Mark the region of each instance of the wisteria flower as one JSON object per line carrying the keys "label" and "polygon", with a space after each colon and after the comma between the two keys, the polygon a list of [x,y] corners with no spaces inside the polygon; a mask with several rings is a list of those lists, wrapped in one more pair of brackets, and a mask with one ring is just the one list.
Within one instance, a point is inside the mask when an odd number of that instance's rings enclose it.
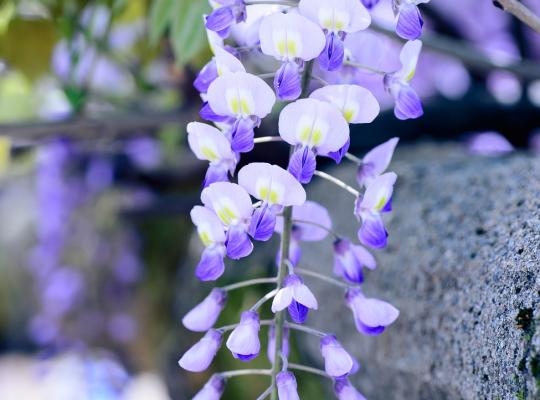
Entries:
{"label": "wisteria flower", "polygon": [[384,172],[388,167],[392,159],[396,147],[399,141],[399,138],[393,138],[377,146],[368,152],[363,158],[357,172],[357,180],[360,186],[363,186]]}
{"label": "wisteria flower", "polygon": [[373,9],[379,2],[381,0],[361,0],[362,4],[369,10]]}
{"label": "wisteria flower", "polygon": [[418,8],[418,4],[427,3],[431,0],[392,0],[394,12],[396,13],[397,20],[396,27],[396,33],[405,40],[415,40],[421,37],[424,21]]}
{"label": "wisteria flower", "polygon": [[248,256],[252,252],[253,246],[248,236],[247,231],[250,224],[253,209],[249,194],[240,185],[227,182],[217,182],[210,185],[201,192],[201,199],[204,205],[214,211],[221,223],[227,227],[226,239],[225,244],[227,256],[232,259],[237,259]]}
{"label": "wisteria flower", "polygon": [[246,6],[243,0],[211,0],[210,3],[215,10],[206,18],[206,28],[217,33],[220,37],[224,38],[228,36],[231,28],[233,24],[241,22],[246,19]]}
{"label": "wisteria flower", "polygon": [[231,125],[227,135],[231,143],[232,150],[236,152],[248,152],[252,150],[254,145],[254,128],[260,124],[260,120],[270,113],[276,100],[273,90],[258,76],[240,71],[233,73],[227,73],[215,79],[209,87],[207,94],[208,107],[211,111],[202,113],[206,118],[216,122],[222,122],[229,121]]}
{"label": "wisteria flower", "polygon": [[368,335],[373,336],[378,335],[384,332],[385,328],[394,322],[399,317],[399,310],[387,302],[381,300],[365,297],[359,288],[350,288],[346,294],[346,303],[353,313],[356,326],[359,332]]}
{"label": "wisteria flower", "polygon": [[190,212],[191,218],[198,231],[198,234],[205,248],[202,254],[201,259],[196,269],[196,275],[200,280],[205,281],[215,280],[223,274],[224,270],[224,256],[226,252],[225,242],[226,238],[225,232],[221,223],[217,215],[210,209],[200,206],[196,206]]}
{"label": "wisteria flower", "polygon": [[359,245],[353,245],[348,239],[337,239],[334,243],[334,273],[338,276],[353,284],[361,284],[363,281],[363,268],[376,269],[376,261],[372,254],[365,248]]}
{"label": "wisteria flower", "polygon": [[245,68],[241,62],[232,54],[224,48],[220,46],[215,45],[211,47],[215,56],[201,69],[194,82],[194,87],[201,93],[206,93],[211,83],[218,77],[226,73],[237,72],[245,72]]}
{"label": "wisteria flower", "polygon": [[207,171],[203,185],[205,187],[215,182],[224,182],[228,181],[228,175],[233,173],[236,166],[237,160],[236,154],[232,151],[230,143],[223,133],[214,127],[209,125],[197,122],[192,122],[187,125],[188,141],[190,148],[198,159],[209,161],[210,164]]}
{"label": "wisteria flower", "polygon": [[186,370],[193,372],[202,372],[208,368],[215,356],[221,345],[222,337],[222,333],[216,330],[209,330],[204,336],[183,355],[179,361],[179,365]]}
{"label": "wisteria flower", "polygon": [[321,339],[320,344],[321,353],[325,362],[325,372],[329,375],[336,378],[348,375],[355,367],[355,361],[344,348],[343,348],[334,335],[326,335]]}
{"label": "wisteria flower", "polygon": [[339,68],[342,64],[344,57],[344,46],[343,41],[347,33],[351,33],[366,29],[371,24],[371,18],[369,13],[362,3],[358,0],[300,0],[299,7],[300,13],[318,24],[326,32],[326,43],[324,48],[318,59],[321,68],[329,71],[333,71]]}
{"label": "wisteria flower", "polygon": [[210,379],[203,387],[193,398],[193,400],[219,400],[221,397],[225,389],[225,379],[218,374],[214,374]]}
{"label": "wisteria flower", "polygon": [[[272,364],[274,363],[275,351],[275,325],[270,325],[268,332],[268,337],[267,356],[269,360]],[[289,329],[286,327],[283,328],[282,342],[281,353],[283,357],[287,358],[289,354]]]}
{"label": "wisteria flower", "polygon": [[385,228],[381,215],[384,213],[391,211],[391,204],[394,185],[397,179],[397,175],[393,172],[389,172],[379,176],[371,181],[367,186],[363,197],[357,200],[355,207],[355,214],[362,219],[362,223],[358,233],[358,237],[361,243],[367,246],[378,249],[386,247],[388,234]]}
{"label": "wisteria flower", "polygon": [[[358,85],[351,85],[345,84],[343,85],[328,85],[314,91],[309,97],[330,103],[339,109],[348,123],[356,124],[363,123],[371,123],[376,118],[380,111],[380,107],[376,98],[369,90]],[[347,151],[350,143],[348,140],[343,147],[336,152],[329,153],[329,156],[339,163]]]}
{"label": "wisteria flower", "polygon": [[276,377],[276,383],[278,391],[279,400],[300,400],[297,389],[297,383],[294,374],[288,371],[283,371],[278,373]]}
{"label": "wisteria flower", "polygon": [[304,323],[307,318],[309,309],[317,310],[318,306],[317,300],[308,287],[304,284],[302,279],[296,275],[292,274],[286,277],[283,288],[278,291],[273,300],[272,307],[272,312],[276,313],[287,308],[292,320],[297,323]]}
{"label": "wisteria flower", "polygon": [[305,190],[302,186],[289,172],[278,166],[265,163],[250,163],[242,168],[238,173],[238,182],[250,194],[254,197],[262,201],[260,207],[256,209],[252,217],[249,232],[252,237],[257,240],[268,240],[273,234],[276,221],[276,212],[287,206],[300,206],[305,202],[306,196]]}
{"label": "wisteria flower", "polygon": [[280,114],[279,121],[279,133],[283,140],[296,147],[291,157],[288,168],[289,172],[302,183],[310,182],[316,167],[315,155],[327,155],[342,148],[349,139],[349,125],[338,109],[329,103],[310,98],[301,99],[287,105]]}
{"label": "wisteria flower", "polygon": [[244,311],[241,315],[241,319],[239,324],[231,333],[226,343],[227,348],[231,351],[234,357],[239,359],[242,361],[249,361],[258,356],[260,349],[260,343],[258,333],[260,328],[259,317],[255,311]]}
{"label": "wisteria flower", "polygon": [[467,146],[469,151],[474,154],[489,157],[494,157],[504,155],[513,152],[514,148],[510,142],[502,135],[496,132],[484,132],[480,133],[476,133],[468,140]]}
{"label": "wisteria flower", "polygon": [[412,88],[409,83],[414,76],[418,60],[422,46],[422,42],[418,40],[406,42],[400,53],[400,60],[402,67],[399,71],[385,75],[384,80],[385,89],[394,97],[395,102],[394,113],[396,117],[401,120],[412,119],[417,118],[423,115],[423,110],[421,101],[416,92]]}
{"label": "wisteria flower", "polygon": [[214,288],[206,298],[199,304],[187,313],[182,320],[183,325],[189,330],[199,332],[204,332],[210,329],[214,325],[225,305],[227,298],[227,293],[223,290],[219,288]]}
{"label": "wisteria flower", "polygon": [[354,388],[351,384],[348,379],[345,378],[335,379],[334,387],[334,391],[338,399],[339,400],[366,400],[366,398]]}
{"label": "wisteria flower", "polygon": [[319,56],[325,45],[325,37],[320,27],[302,15],[295,13],[283,13],[279,12],[267,16],[262,20],[259,33],[261,49],[263,53],[274,57],[283,63],[277,72],[274,79],[274,86],[277,96],[281,100],[295,100],[300,96],[301,92],[300,62],[311,60]]}

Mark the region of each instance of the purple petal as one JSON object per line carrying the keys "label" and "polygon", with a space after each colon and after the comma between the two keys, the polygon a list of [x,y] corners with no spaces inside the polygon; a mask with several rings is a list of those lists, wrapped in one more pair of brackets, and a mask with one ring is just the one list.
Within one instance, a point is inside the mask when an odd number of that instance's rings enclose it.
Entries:
{"label": "purple petal", "polygon": [[392,305],[384,301],[376,299],[369,299],[364,296],[359,289],[348,289],[346,296],[346,303],[353,313],[356,326],[359,332],[371,336],[378,335],[384,332],[385,328],[393,323],[399,317],[399,311]]}
{"label": "purple petal", "polygon": [[368,9],[370,10],[378,4],[380,0],[361,0],[362,4]]}
{"label": "purple petal", "polygon": [[229,173],[227,167],[221,164],[216,165],[210,165],[207,170],[203,183],[203,187],[205,188],[211,184],[217,182],[229,182],[229,176],[228,178]]}
{"label": "purple petal", "polygon": [[206,93],[210,85],[218,76],[217,66],[215,60],[213,59],[205,65],[201,70],[197,76],[194,82],[194,87],[201,93]]}
{"label": "purple petal", "polygon": [[226,344],[228,349],[232,352],[234,357],[239,359],[242,361],[248,361],[256,357],[260,350],[260,343],[258,333],[260,328],[259,317],[257,313],[253,311],[246,311],[242,313],[239,325],[233,330],[228,339]]}
{"label": "purple petal", "polygon": [[251,222],[249,229],[249,234],[256,240],[262,241],[266,241],[270,239],[274,231],[276,220],[276,215],[266,203],[265,205],[256,209],[252,217]]}
{"label": "purple petal", "polygon": [[227,300],[227,293],[219,288],[214,288],[206,298],[199,304],[186,314],[182,320],[182,324],[189,330],[199,332],[204,332],[210,329],[214,324],[218,318]]}
{"label": "purple petal", "polygon": [[240,225],[231,225],[227,233],[226,248],[228,257],[236,260],[250,255],[253,249],[253,245],[244,227]]}
{"label": "purple petal", "polygon": [[416,93],[411,87],[407,85],[403,85],[398,92],[395,100],[395,104],[394,113],[396,117],[401,120],[413,119],[418,118],[423,115],[423,110],[422,103],[419,97]]}
{"label": "purple petal", "polygon": [[235,152],[243,153],[250,152],[254,147],[254,130],[255,124],[253,120],[245,118],[238,118],[235,122],[231,129],[230,133],[231,137],[231,149]]}
{"label": "purple petal", "polygon": [[205,102],[199,112],[199,115],[205,120],[215,122],[229,122],[231,117],[216,114],[212,109],[208,103],[209,102]]}
{"label": "purple petal", "polygon": [[345,376],[350,373],[354,366],[354,361],[350,355],[345,350],[333,335],[327,335],[321,339],[320,343],[321,353],[325,361],[325,370],[327,374],[333,377],[340,377]]}
{"label": "purple petal", "polygon": [[213,330],[209,330],[204,336],[183,355],[179,361],[179,365],[183,368],[191,372],[201,372],[205,370],[209,367],[217,352],[221,344],[222,335],[219,331]]}
{"label": "purple petal", "polygon": [[202,254],[201,259],[196,269],[195,275],[202,281],[212,281],[217,279],[223,274],[225,266],[224,267],[223,252],[221,247],[209,247],[204,250]]}
{"label": "purple petal", "polygon": [[288,311],[291,318],[295,323],[303,324],[306,320],[308,315],[309,309],[310,308],[308,308],[302,304],[298,303],[296,300],[292,300],[288,307]]}
{"label": "purple petal", "polygon": [[220,7],[212,12],[206,19],[206,28],[210,30],[218,33],[222,36],[235,21],[235,17],[233,11],[231,7]]}
{"label": "purple petal", "polygon": [[390,197],[386,204],[384,206],[381,210],[381,213],[388,213],[392,211],[392,197]]}
{"label": "purple petal", "polygon": [[318,59],[320,65],[322,69],[329,71],[333,71],[338,69],[342,65],[344,57],[344,47],[342,39],[336,34],[332,32],[332,33],[327,34],[325,47],[320,55]]}
{"label": "purple petal", "polygon": [[221,397],[225,389],[225,382],[223,377],[218,374],[214,374],[210,379],[204,386],[195,396],[192,400],[219,400]]}
{"label": "purple petal", "polygon": [[294,62],[284,62],[276,73],[274,80],[274,86],[278,100],[290,100],[288,101],[296,100],[300,95],[302,90],[301,85],[301,78],[298,65]]}
{"label": "purple petal", "polygon": [[[275,342],[275,326],[271,325],[269,329],[268,337],[268,341],[267,356],[271,363],[274,364]],[[288,358],[289,352],[289,330],[286,326],[283,331],[282,340],[281,354],[286,358]]]}
{"label": "purple petal", "polygon": [[347,379],[335,379],[334,390],[338,400],[366,400],[366,398],[355,389],[350,383]]}
{"label": "purple petal", "polygon": [[316,158],[314,153],[307,147],[303,147],[296,150],[291,157],[288,167],[288,171],[301,183],[305,184],[310,182],[315,170],[316,166]]}
{"label": "purple petal", "polygon": [[468,144],[468,149],[471,153],[484,156],[494,157],[510,153],[515,150],[510,142],[502,135],[496,132],[485,132],[483,133],[477,133],[472,136]]}
{"label": "purple petal", "polygon": [[361,243],[365,245],[373,248],[378,249],[384,248],[387,244],[387,240],[388,234],[386,230],[383,222],[380,216],[376,215],[370,215],[363,218],[362,224],[358,232],[358,237]]}
{"label": "purple petal", "polygon": [[357,180],[360,186],[362,186],[372,178],[374,178],[378,175],[382,174],[387,168],[390,163],[397,144],[399,142],[399,138],[393,138],[382,144],[377,146],[368,152],[362,159],[362,163],[359,167],[357,174]]}
{"label": "purple petal", "polygon": [[397,35],[404,39],[412,41],[418,39],[422,35],[423,20],[419,10],[416,5],[403,2],[400,6],[400,10],[397,23],[396,30]]}
{"label": "purple petal", "polygon": [[350,139],[348,139],[344,146],[342,148],[335,152],[329,152],[327,156],[331,158],[338,164],[340,163],[342,159],[348,151],[348,150],[350,146]]}
{"label": "purple petal", "polygon": [[363,277],[362,264],[353,252],[351,242],[345,239],[337,239],[334,243],[334,273],[348,281],[355,284],[361,284],[364,279]]}
{"label": "purple petal", "polygon": [[297,383],[294,374],[288,371],[283,371],[277,374],[276,381],[278,392],[279,400],[300,400],[297,390]]}

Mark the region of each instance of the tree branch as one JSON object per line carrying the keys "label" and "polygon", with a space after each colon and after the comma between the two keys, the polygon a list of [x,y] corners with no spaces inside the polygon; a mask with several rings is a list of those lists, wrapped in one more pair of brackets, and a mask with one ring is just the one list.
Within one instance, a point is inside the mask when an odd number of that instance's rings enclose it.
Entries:
{"label": "tree branch", "polygon": [[493,0],[494,4],[514,16],[526,25],[540,34],[540,17],[534,13],[526,6],[517,0]]}

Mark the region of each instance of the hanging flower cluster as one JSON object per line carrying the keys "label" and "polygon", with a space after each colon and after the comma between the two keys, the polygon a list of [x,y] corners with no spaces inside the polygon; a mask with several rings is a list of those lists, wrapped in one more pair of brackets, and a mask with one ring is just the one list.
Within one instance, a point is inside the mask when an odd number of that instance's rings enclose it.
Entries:
{"label": "hanging flower cluster", "polygon": [[[271,368],[229,371],[215,374],[194,398],[200,400],[220,399],[227,379],[234,376],[254,374],[271,376],[271,385],[259,398],[299,399],[294,369],[315,372],[332,380],[337,399],[364,399],[347,379],[359,369],[359,364],[333,335],[305,325],[309,311],[319,309],[319,302],[304,279],[320,279],[344,290],[344,303],[349,308],[358,331],[365,335],[379,335],[398,318],[399,311],[387,302],[365,296],[362,290],[365,269],[374,270],[378,264],[369,249],[383,249],[387,244],[388,235],[383,216],[392,211],[392,193],[398,175],[387,170],[399,139],[394,138],[374,148],[362,160],[349,153],[350,135],[349,124],[370,124],[380,112],[379,103],[371,92],[348,79],[347,68],[366,68],[383,76],[381,83],[395,99],[394,113],[399,120],[422,116],[421,101],[410,85],[421,49],[420,34],[423,23],[416,4],[427,1],[394,0],[398,35],[411,41],[405,43],[400,55],[401,70],[386,72],[353,63],[346,45],[347,35],[367,29],[372,21],[369,11],[377,2],[372,0],[332,0],[268,1],[270,11],[257,20],[259,39],[255,47],[233,47],[234,42],[224,43],[230,34],[236,34],[236,23],[245,24],[251,5],[241,0],[218,0],[210,2],[215,10],[204,19],[214,57],[201,71],[194,83],[204,101],[199,115],[209,123],[191,122],[187,128],[189,145],[196,157],[209,163],[201,195],[201,204],[192,209],[191,216],[205,249],[194,272],[201,281],[215,281],[225,272],[225,258],[237,260],[251,255],[255,241],[267,241],[276,233],[282,238],[276,261],[278,269],[275,277],[262,277],[215,289],[181,321],[187,329],[206,334],[180,358],[179,365],[188,371],[201,372],[208,368],[230,330],[225,345],[235,358],[248,363],[261,352],[260,327],[269,327],[267,355]],[[333,229],[330,216],[323,206],[307,199],[304,187],[315,176],[325,179],[352,195],[351,209],[359,222],[357,239],[341,236]],[[276,287],[240,315],[239,323],[217,328],[213,327],[227,302],[228,292],[244,286],[271,284]],[[324,240],[329,234],[334,236],[334,277],[323,275],[302,266],[301,242]],[[288,362],[289,345],[288,340],[291,330],[319,338],[323,370]],[[255,144],[281,140],[292,146],[287,169],[264,162],[254,162],[236,170],[242,154],[251,151]],[[357,164],[357,189],[317,169],[317,157],[332,158],[337,164],[346,159]],[[246,51],[278,61],[275,72],[263,71],[259,74],[248,72],[239,57]],[[255,130],[279,101],[288,101],[280,111],[277,131],[279,136],[255,137]],[[329,84],[315,75],[316,71],[336,74],[338,84]],[[260,320],[259,309],[270,301],[273,320]],[[266,81],[273,77],[273,89]],[[291,319],[286,320],[285,309]]]}

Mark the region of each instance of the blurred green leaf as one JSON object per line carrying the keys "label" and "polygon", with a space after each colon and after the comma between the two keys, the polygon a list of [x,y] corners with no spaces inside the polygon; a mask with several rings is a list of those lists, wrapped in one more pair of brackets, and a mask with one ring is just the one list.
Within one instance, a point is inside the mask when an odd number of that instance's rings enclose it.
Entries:
{"label": "blurred green leaf", "polygon": [[156,0],[152,3],[150,11],[149,32],[150,43],[156,44],[170,23],[174,12],[174,9],[176,5],[174,0]]}
{"label": "blurred green leaf", "polygon": [[190,0],[175,0],[176,6],[174,10],[171,33],[171,40],[177,64],[182,66],[189,62],[201,51],[206,47],[206,35],[202,15],[209,12],[209,6],[206,1],[198,0],[194,1]]}

